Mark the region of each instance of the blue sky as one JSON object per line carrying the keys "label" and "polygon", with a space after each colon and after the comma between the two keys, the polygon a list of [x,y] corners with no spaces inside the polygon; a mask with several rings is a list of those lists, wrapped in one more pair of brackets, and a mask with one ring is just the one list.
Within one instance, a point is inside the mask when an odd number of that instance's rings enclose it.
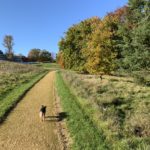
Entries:
{"label": "blue sky", "polygon": [[15,44],[13,49],[16,54],[20,54],[27,55],[30,49],[35,48],[46,49],[57,54],[58,50],[58,42],[68,28],[74,24],[78,23],[83,20],[94,16],[98,16],[102,18],[104,16],[109,12],[113,11],[118,8],[126,4],[127,4],[127,0],[0,0],[0,49],[5,53],[5,49],[2,44],[5,35],[12,35],[14,39]]}

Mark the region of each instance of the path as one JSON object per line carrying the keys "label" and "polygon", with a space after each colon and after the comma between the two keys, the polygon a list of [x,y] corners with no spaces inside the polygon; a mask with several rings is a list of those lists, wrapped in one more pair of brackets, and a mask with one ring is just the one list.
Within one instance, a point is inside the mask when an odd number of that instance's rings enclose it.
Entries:
{"label": "path", "polygon": [[[0,150],[59,150],[61,149],[59,145],[56,127],[56,119],[49,116],[56,116],[54,112],[54,98],[53,93],[54,83],[54,78],[55,72],[51,72],[48,74],[33,87],[18,104],[16,108],[10,113],[6,120],[0,126]],[[43,104],[47,106],[47,115],[46,113],[47,118],[45,122],[41,122],[39,119],[39,111],[41,104]]]}

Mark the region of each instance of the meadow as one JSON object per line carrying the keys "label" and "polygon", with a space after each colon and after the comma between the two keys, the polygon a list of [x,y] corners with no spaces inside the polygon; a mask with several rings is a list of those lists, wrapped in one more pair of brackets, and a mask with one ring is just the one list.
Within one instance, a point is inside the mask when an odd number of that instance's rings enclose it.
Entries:
{"label": "meadow", "polygon": [[28,64],[23,64],[11,62],[2,61],[1,63],[0,61],[0,121],[2,121],[3,120],[5,115],[10,111],[12,107],[14,107],[18,101],[19,101],[21,96],[25,94],[28,89],[30,88],[40,79],[47,73],[47,70],[42,67],[38,67],[34,65]]}
{"label": "meadow", "polygon": [[60,66],[58,64],[54,63],[44,62],[46,63],[35,63],[34,65],[38,67],[41,67],[47,70],[53,71],[61,69],[60,68]]}
{"label": "meadow", "polygon": [[111,149],[109,144],[107,142],[106,144],[105,138],[102,133],[102,131],[98,131],[96,127],[93,123],[89,117],[84,111],[81,107],[78,101],[76,96],[72,93],[70,89],[64,81],[60,73],[61,72],[57,72],[56,77],[56,82],[55,82],[57,90],[57,93],[60,98],[62,107],[64,112],[66,113],[67,119],[67,126],[71,136],[72,141],[73,139],[73,143],[71,145],[71,149],[76,150],[82,149],[91,150],[95,150]]}
{"label": "meadow", "polygon": [[[134,149],[142,149],[146,150],[150,148],[150,101],[150,89],[149,84],[150,78],[149,73],[141,73],[137,72],[130,74],[103,75],[101,80],[100,76],[96,75],[89,75],[79,74],[75,72],[71,71],[62,71],[61,75],[66,85],[70,90],[70,92],[74,95],[76,100],[70,97],[64,103],[64,108],[68,109],[71,107],[70,111],[75,108],[71,106],[75,100],[79,108],[89,121],[91,121],[97,130],[101,135],[104,139],[104,143],[110,143],[107,145],[111,145],[111,149],[119,149],[123,150]],[[77,128],[82,129],[83,123],[73,122],[79,127]],[[86,135],[88,131],[83,131],[82,135]],[[58,89],[58,90],[64,90],[62,89]],[[64,97],[62,97],[63,102]]]}

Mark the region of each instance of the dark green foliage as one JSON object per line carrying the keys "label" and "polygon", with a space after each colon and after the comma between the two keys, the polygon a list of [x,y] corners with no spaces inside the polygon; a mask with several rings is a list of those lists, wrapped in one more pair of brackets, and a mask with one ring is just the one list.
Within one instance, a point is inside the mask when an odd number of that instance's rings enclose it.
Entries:
{"label": "dark green foliage", "polygon": [[2,52],[4,51],[0,50],[0,55],[4,53]]}
{"label": "dark green foliage", "polygon": [[146,0],[129,0],[126,18],[125,21],[125,22],[120,28],[120,33],[122,33],[123,41],[122,45],[123,53],[122,52],[124,59],[123,57],[122,67],[126,69],[133,70],[139,70],[144,69],[148,70],[150,67],[150,20],[150,16],[148,12],[150,11],[150,2]]}
{"label": "dark green foliage", "polygon": [[48,61],[46,62],[52,62],[52,60],[53,60],[50,52],[46,50],[41,50],[39,54],[39,61],[44,62]]}
{"label": "dark green foliage", "polygon": [[148,18],[143,18],[145,19],[142,19],[137,28],[133,30],[133,45],[135,50],[134,55],[134,64],[136,64],[136,68],[140,69],[141,68],[147,69],[147,71],[150,67],[150,20],[149,22]]}

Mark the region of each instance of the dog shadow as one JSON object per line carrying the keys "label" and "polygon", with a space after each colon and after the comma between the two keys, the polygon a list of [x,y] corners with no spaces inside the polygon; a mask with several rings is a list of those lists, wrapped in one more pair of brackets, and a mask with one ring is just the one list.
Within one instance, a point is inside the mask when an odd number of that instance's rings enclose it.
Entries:
{"label": "dog shadow", "polygon": [[45,117],[45,121],[56,122],[62,121],[63,120],[68,117],[68,114],[65,112],[60,112],[60,114],[59,112],[57,116],[47,116]]}

